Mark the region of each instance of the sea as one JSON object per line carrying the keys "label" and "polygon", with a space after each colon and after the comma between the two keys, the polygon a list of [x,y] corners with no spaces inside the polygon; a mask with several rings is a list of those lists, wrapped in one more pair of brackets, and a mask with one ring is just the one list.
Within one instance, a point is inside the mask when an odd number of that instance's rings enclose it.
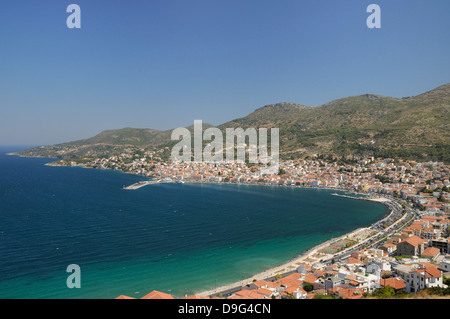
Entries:
{"label": "sea", "polygon": [[[121,295],[140,298],[154,290],[182,297],[242,280],[292,259],[318,244],[361,227],[368,226],[387,215],[388,209],[380,203],[333,196],[334,190],[246,185],[214,184],[154,184],[135,190],[124,190],[123,187],[146,179],[145,177],[109,170],[88,169],[79,167],[53,167],[44,165],[55,159],[9,156],[5,153],[21,150],[25,147],[0,146],[0,299],[111,299]],[[79,288],[69,288],[67,282],[72,273],[68,265],[79,265]]]}

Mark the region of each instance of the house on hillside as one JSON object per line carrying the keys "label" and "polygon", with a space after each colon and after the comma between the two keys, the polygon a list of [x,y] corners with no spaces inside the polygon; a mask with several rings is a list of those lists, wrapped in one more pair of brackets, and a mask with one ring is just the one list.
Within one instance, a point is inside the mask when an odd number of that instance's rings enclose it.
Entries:
{"label": "house on hillside", "polygon": [[383,279],[380,280],[380,285],[381,287],[385,287],[389,286],[393,288],[397,291],[406,291],[406,289],[407,285],[405,283],[403,279],[396,277],[395,278],[391,278]]}
{"label": "house on hillside", "polygon": [[440,250],[438,248],[434,247],[428,247],[421,253],[421,257],[429,258],[431,261],[435,261],[440,254]]}
{"label": "house on hillside", "polygon": [[412,236],[410,237],[409,237],[397,244],[397,255],[402,256],[406,255],[413,256],[420,256],[421,254],[425,249],[425,243],[428,241],[416,236]]}
{"label": "house on hillside", "polygon": [[412,271],[407,275],[406,280],[406,291],[416,293],[426,288],[437,287],[441,287],[445,288],[447,286],[443,284],[441,271],[431,264],[427,264],[417,269]]}

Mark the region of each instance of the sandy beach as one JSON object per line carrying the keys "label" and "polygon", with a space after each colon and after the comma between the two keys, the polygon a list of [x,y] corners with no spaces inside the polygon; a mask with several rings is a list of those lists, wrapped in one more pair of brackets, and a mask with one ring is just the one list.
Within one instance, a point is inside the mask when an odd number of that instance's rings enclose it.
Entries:
{"label": "sandy beach", "polygon": [[318,252],[333,243],[342,239],[347,238],[356,240],[365,237],[370,230],[369,228],[359,228],[351,232],[335,238],[333,238],[310,249],[296,258],[285,263],[262,272],[255,275],[249,278],[210,290],[196,293],[197,295],[208,296],[217,294],[223,291],[250,284],[255,280],[261,280],[291,271],[295,270],[302,264],[308,263],[309,264],[318,262],[322,259],[334,258],[334,255],[321,253]]}

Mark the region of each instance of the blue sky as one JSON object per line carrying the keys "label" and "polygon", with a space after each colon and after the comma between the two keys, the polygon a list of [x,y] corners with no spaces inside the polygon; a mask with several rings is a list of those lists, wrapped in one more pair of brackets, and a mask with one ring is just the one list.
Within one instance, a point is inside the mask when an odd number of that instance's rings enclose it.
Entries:
{"label": "blue sky", "polygon": [[[0,5],[0,144],[46,145],[90,137],[103,130],[127,127],[165,129],[191,125],[196,118],[216,125],[248,114],[264,105],[284,101],[316,106],[341,97],[369,93],[398,97],[416,95],[450,82],[450,0],[394,0],[307,0],[148,0],[107,1],[83,0],[1,0]],[[368,29],[366,7],[374,2],[381,7],[381,29]],[[73,2],[81,7],[81,29],[68,29],[66,8]]]}

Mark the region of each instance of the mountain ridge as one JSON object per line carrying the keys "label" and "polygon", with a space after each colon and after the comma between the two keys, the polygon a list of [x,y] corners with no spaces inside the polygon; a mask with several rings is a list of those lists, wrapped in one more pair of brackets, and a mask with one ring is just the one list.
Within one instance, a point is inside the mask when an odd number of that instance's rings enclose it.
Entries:
{"label": "mountain ridge", "polygon": [[[358,158],[366,156],[401,157],[408,159],[450,161],[450,82],[413,97],[396,98],[368,93],[336,99],[319,106],[310,106],[289,102],[280,102],[259,107],[246,116],[229,121],[217,126],[225,133],[225,128],[276,127],[280,128],[280,152],[288,154],[291,158],[321,154],[329,157]],[[29,156],[47,156],[61,158],[90,157],[93,153],[98,154],[110,148],[137,147],[151,148],[172,146],[175,142],[170,140],[171,130],[123,128],[115,130],[105,130],[90,138],[22,151],[18,155]],[[85,152],[69,152],[68,150],[75,147],[84,148]],[[211,127],[212,125],[204,123],[203,128]],[[193,124],[187,128],[192,132]]]}

